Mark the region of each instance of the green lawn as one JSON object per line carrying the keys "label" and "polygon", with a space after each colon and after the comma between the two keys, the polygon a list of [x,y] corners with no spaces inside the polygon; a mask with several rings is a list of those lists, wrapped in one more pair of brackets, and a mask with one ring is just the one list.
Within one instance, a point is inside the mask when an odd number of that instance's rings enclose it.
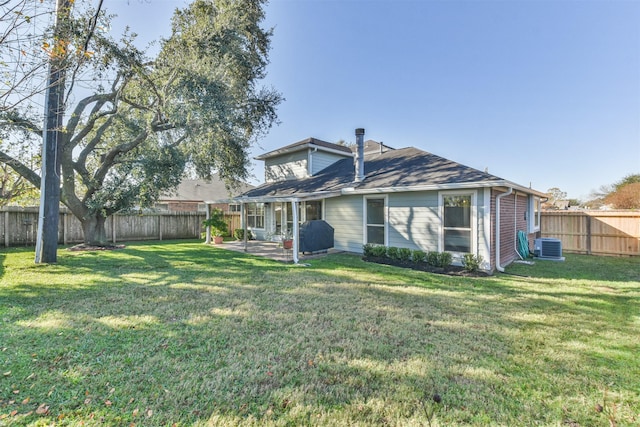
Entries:
{"label": "green lawn", "polygon": [[[33,249],[0,250],[0,425],[146,425],[150,426],[259,425],[332,425],[451,426],[461,425],[548,426],[619,426],[640,425],[640,259],[566,255],[566,262],[537,262],[534,266],[514,265],[506,273],[487,278],[448,277],[365,263],[355,256],[335,255],[311,261],[309,266],[286,265],[192,242],[130,243],[126,249],[108,252],[59,252],[58,265],[33,265]],[[441,397],[441,403],[433,402],[434,393]]]}

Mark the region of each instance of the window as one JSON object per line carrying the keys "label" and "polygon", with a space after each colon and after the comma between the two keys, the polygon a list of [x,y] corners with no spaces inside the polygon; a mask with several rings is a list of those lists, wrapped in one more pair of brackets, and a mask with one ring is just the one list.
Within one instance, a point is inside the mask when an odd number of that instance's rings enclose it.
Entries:
{"label": "window", "polygon": [[264,229],[264,216],[265,218],[264,209],[264,203],[250,203],[246,205],[247,213],[247,226],[251,228]]}
{"label": "window", "polygon": [[316,220],[322,220],[322,201],[306,201],[305,204],[305,216],[306,214],[305,221]]}
{"label": "window", "polygon": [[366,239],[365,243],[385,245],[386,224],[385,217],[385,198],[366,198],[366,203],[365,204],[366,210],[365,214],[366,220]]}
{"label": "window", "polygon": [[240,204],[234,203],[230,204],[229,205],[228,211],[231,212],[241,212],[241,208]]}
{"label": "window", "polygon": [[472,233],[474,218],[474,213],[473,206],[474,198],[472,194],[446,194],[442,196],[443,216],[443,243],[444,251],[466,253],[474,253]]}
{"label": "window", "polygon": [[[290,233],[293,232],[293,209],[292,207],[293,203],[289,202],[290,203],[286,203],[286,231]],[[302,218],[301,213],[302,215],[302,203],[298,203],[298,213],[297,211],[298,224],[300,225]]]}
{"label": "window", "polygon": [[541,201],[540,197],[533,196],[529,196],[529,232],[535,232],[540,230],[540,219],[541,205]]}

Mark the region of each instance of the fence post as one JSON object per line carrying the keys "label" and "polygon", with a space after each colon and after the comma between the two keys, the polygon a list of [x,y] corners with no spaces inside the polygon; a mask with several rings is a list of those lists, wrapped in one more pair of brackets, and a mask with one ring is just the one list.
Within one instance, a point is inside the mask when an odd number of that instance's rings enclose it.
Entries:
{"label": "fence post", "polygon": [[591,255],[592,251],[592,234],[591,225],[592,225],[591,221],[591,217],[587,212],[586,214],[586,235],[587,233],[586,240],[586,250],[588,255]]}
{"label": "fence post", "polygon": [[116,242],[116,215],[118,214],[113,214],[111,218],[112,218],[112,242],[115,246]]}
{"label": "fence post", "polygon": [[163,240],[162,229],[162,214],[158,214],[158,224],[159,236],[159,240],[161,241]]}

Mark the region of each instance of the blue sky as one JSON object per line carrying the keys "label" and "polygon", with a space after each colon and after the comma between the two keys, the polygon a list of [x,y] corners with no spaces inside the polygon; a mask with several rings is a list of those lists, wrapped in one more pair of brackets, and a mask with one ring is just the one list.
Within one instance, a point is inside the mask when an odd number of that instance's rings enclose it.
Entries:
{"label": "blue sky", "polygon": [[[267,7],[266,26],[275,28],[266,83],[278,89],[286,99],[278,110],[280,123],[254,149],[252,156],[313,136],[330,142],[355,140],[354,128],[365,127],[367,137],[398,148],[413,146],[499,176],[542,191],[558,186],[572,198],[586,198],[591,191],[631,173],[640,173],[640,1],[510,1],[272,0]],[[105,2],[108,10],[119,15],[118,23],[127,22],[146,42],[169,32],[171,11],[186,2],[171,0]],[[262,180],[261,162],[255,162],[256,183]]]}

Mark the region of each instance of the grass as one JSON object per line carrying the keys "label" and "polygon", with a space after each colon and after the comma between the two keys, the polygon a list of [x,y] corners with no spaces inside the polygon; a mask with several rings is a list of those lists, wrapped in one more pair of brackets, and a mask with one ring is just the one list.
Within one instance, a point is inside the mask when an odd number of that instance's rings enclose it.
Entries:
{"label": "grass", "polygon": [[57,265],[34,265],[32,248],[0,250],[0,425],[61,426],[121,425],[154,426],[257,425],[400,425],[404,426],[513,425],[627,426],[640,424],[640,259],[568,255],[565,263],[539,262],[532,266],[514,265],[506,273],[487,278],[449,277],[366,263],[355,256],[335,255],[311,261],[309,267],[286,265],[192,242],[132,243],[123,250],[97,253],[60,251]]}

